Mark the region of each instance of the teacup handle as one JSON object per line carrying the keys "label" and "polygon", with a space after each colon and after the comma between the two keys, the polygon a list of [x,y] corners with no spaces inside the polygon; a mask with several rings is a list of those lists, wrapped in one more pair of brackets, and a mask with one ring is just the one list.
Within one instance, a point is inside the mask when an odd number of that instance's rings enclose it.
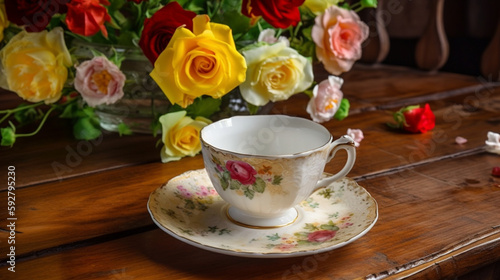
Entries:
{"label": "teacup handle", "polygon": [[330,144],[328,157],[327,162],[331,161],[334,157],[337,151],[341,149],[346,150],[348,156],[345,164],[343,168],[337,173],[331,176],[322,179],[318,181],[316,185],[316,189],[323,187],[325,187],[329,185],[335,181],[344,177],[349,173],[353,166],[355,161],[356,155],[355,141],[348,135],[344,135]]}

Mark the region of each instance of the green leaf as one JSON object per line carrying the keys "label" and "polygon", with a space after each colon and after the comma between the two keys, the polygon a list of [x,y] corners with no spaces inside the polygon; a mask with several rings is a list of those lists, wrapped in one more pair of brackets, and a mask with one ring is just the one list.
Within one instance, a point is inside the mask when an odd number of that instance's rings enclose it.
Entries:
{"label": "green leaf", "polygon": [[215,99],[211,97],[202,97],[204,98],[199,98],[195,99],[193,103],[186,108],[187,114],[193,118],[200,116],[207,118],[208,118],[216,112],[220,110],[221,99]]}
{"label": "green leaf", "polygon": [[112,13],[113,17],[116,22],[114,23],[118,26],[112,26],[116,29],[120,29],[119,25],[123,26],[129,20],[118,10],[117,10]]}
{"label": "green leaf", "polygon": [[81,112],[79,107],[77,103],[70,103],[64,107],[63,112],[58,116],[61,118],[67,118],[67,119],[80,117],[84,117],[85,115],[85,114]]}
{"label": "green leaf", "polygon": [[118,130],[120,136],[127,135],[131,135],[132,133],[132,131],[129,126],[122,122],[117,126]]}
{"label": "green leaf", "polygon": [[260,106],[252,105],[254,104],[247,103],[247,107],[249,111],[250,114],[253,115],[257,114],[257,113],[260,108]]}
{"label": "green leaf", "polygon": [[195,209],[195,205],[193,201],[188,199],[185,199],[185,203],[184,207],[187,209],[193,210]]}
{"label": "green leaf", "polygon": [[24,125],[31,123],[42,118],[43,116],[43,112],[38,111],[34,108],[30,108],[21,111],[17,111],[14,115],[14,117],[16,120],[21,126]]}
{"label": "green leaf", "polygon": [[339,109],[337,111],[334,116],[335,119],[340,121],[347,117],[349,113],[350,104],[348,100],[348,99],[343,98],[340,105]]}
{"label": "green leaf", "polygon": [[[125,60],[126,57],[125,56],[123,53],[117,52],[115,48],[112,48],[112,54],[109,58],[109,62],[110,61],[114,64],[119,68],[121,67],[121,64],[123,60]],[[129,42],[131,39],[127,41]]]}
{"label": "green leaf", "polygon": [[[157,137],[158,132],[161,131],[162,127],[162,125],[159,121],[159,118],[154,118],[154,119],[151,124],[151,129],[153,133],[153,137]],[[161,139],[160,140],[161,142]]]}
{"label": "green leaf", "polygon": [[252,199],[254,198],[255,192],[255,191],[247,187],[245,188],[244,189],[244,194],[247,198]]}
{"label": "green leaf", "polygon": [[82,118],[78,118],[75,123],[73,127],[73,134],[76,139],[81,140],[91,140],[95,139],[101,135],[101,131],[99,127],[99,124],[96,125],[95,120],[94,120],[90,117],[84,117]]}
{"label": "green leaf", "polygon": [[253,190],[259,193],[263,193],[265,191],[266,185],[265,181],[262,178],[258,177],[252,186],[253,186]]}
{"label": "green leaf", "polygon": [[223,190],[225,190],[229,187],[229,183],[231,179],[230,178],[230,174],[227,170],[226,172],[222,173],[222,178],[220,180],[221,184],[221,188],[222,186]]}
{"label": "green leaf", "polygon": [[274,175],[272,182],[273,185],[280,185],[282,180],[283,180],[283,177],[280,175]]}
{"label": "green leaf", "polygon": [[191,0],[189,1],[184,1],[187,2],[187,6],[185,2],[182,6],[187,10],[195,12],[197,14],[204,12],[206,13],[205,7],[206,3],[206,0]]}
{"label": "green leaf", "polygon": [[319,195],[323,196],[324,198],[328,199],[332,197],[332,194],[334,194],[334,191],[333,190],[329,188],[327,188],[323,189],[323,190],[319,192]]}
{"label": "green leaf", "polygon": [[305,230],[312,231],[318,230],[318,227],[313,224],[309,223],[306,223],[304,227],[303,227]]}
{"label": "green leaf", "polygon": [[242,185],[239,181],[235,180],[230,180],[229,187],[232,190],[237,190],[241,188],[242,186]]}
{"label": "green leaf", "polygon": [[229,182],[227,180],[221,179],[220,182],[221,186],[224,191],[229,187]]}
{"label": "green leaf", "polygon": [[362,7],[367,8],[376,8],[378,3],[377,4],[377,0],[361,0],[361,3]]}
{"label": "green leaf", "polygon": [[12,147],[15,142],[16,138],[15,131],[15,127],[10,126],[12,127],[1,128],[0,130],[1,140],[0,145],[3,146],[8,146]]}
{"label": "green leaf", "polygon": [[276,232],[274,235],[270,235],[266,236],[270,241],[276,241],[280,239],[281,238]]}
{"label": "green leaf", "polygon": [[250,18],[247,17],[237,12],[227,12],[227,11],[222,14],[218,14],[213,18],[213,22],[215,22],[227,25],[231,27],[233,34],[244,34],[248,31],[250,24]]}
{"label": "green leaf", "polygon": [[320,227],[321,229],[326,230],[336,231],[339,230],[339,227],[334,224],[336,223],[333,223],[330,219],[329,223],[325,224],[322,224]]}

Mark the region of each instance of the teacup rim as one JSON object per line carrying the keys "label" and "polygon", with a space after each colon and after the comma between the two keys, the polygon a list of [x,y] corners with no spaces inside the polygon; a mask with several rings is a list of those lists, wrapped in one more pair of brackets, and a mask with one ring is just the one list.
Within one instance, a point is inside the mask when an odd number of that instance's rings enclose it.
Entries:
{"label": "teacup rim", "polygon": [[[233,116],[226,118],[218,120],[204,127],[200,131],[200,140],[203,146],[207,147],[219,152],[224,153],[229,153],[239,157],[269,158],[291,158],[299,156],[306,156],[316,152],[323,149],[331,143],[333,142],[334,138],[332,134],[325,127],[320,124],[305,118],[293,116],[278,114],[273,115],[245,115]],[[320,127],[324,130],[329,134],[329,138],[321,145],[313,149],[308,150],[295,153],[285,154],[276,154],[266,155],[258,154],[244,153],[233,151],[215,146],[211,144],[204,140],[203,135],[203,131],[209,128],[209,126],[225,121],[229,119],[244,118],[254,117],[261,118],[266,118],[274,116],[287,118],[294,119],[299,119],[310,123],[318,127]]]}

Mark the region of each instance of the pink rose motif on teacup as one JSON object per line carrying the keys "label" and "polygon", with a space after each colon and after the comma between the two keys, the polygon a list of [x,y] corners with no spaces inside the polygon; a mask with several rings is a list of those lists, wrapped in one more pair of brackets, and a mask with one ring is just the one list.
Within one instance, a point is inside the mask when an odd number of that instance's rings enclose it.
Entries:
{"label": "pink rose motif on teacup", "polygon": [[230,177],[235,180],[239,181],[241,184],[246,185],[251,185],[255,183],[256,179],[255,175],[257,174],[257,171],[249,164],[245,162],[239,161],[227,161],[226,163],[226,167],[230,174]]}
{"label": "pink rose motif on teacup", "polygon": [[86,103],[91,107],[103,104],[113,104],[124,96],[123,88],[126,78],[119,68],[105,57],[99,56],[89,60],[85,61],[76,67],[76,75],[74,83],[75,89],[79,92]]}
{"label": "pink rose motif on teacup", "polygon": [[362,50],[361,45],[363,41],[367,39],[369,32],[368,26],[360,20],[359,16],[354,11],[344,9],[333,5],[326,9],[324,13],[316,17],[315,24],[312,29],[312,38],[316,45],[316,53],[318,60],[322,62],[326,70],[332,74],[337,75],[350,70],[355,61],[361,58]]}
{"label": "pink rose motif on teacup", "polygon": [[273,186],[280,187],[283,177],[281,174],[276,174],[272,171],[272,167],[264,165],[264,166],[256,168],[247,162],[235,160],[228,160],[224,163],[217,157],[213,156],[211,159],[215,166],[213,167],[216,173],[223,191],[234,191],[239,195],[247,197],[249,199],[253,199],[256,193],[264,193],[268,185]]}
{"label": "pink rose motif on teacup", "polygon": [[328,79],[324,80],[317,85],[313,89],[313,97],[310,99],[306,109],[309,114],[314,121],[320,123],[328,121],[332,119],[339,108],[341,101],[343,97],[343,93],[340,89],[343,83],[343,79],[342,78],[330,75]]}

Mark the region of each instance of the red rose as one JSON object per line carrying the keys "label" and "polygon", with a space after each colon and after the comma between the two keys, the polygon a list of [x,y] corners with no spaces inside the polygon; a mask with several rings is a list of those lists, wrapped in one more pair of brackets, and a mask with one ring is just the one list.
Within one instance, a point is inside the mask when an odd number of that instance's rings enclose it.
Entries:
{"label": "red rose", "polygon": [[308,234],[308,241],[313,242],[323,242],[327,241],[331,239],[335,236],[337,231],[327,230],[320,230]]}
{"label": "red rose", "polygon": [[28,32],[38,32],[44,30],[50,21],[53,15],[57,13],[61,14],[66,13],[66,5],[69,0],[53,0],[49,1],[45,0],[44,1],[40,0],[33,1],[33,0],[20,0],[16,1],[5,1],[5,7],[8,20],[13,23],[19,26],[24,26]]}
{"label": "red rose", "polygon": [[264,20],[276,28],[287,28],[291,25],[296,26],[301,19],[300,16],[299,6],[301,6],[305,0],[243,0],[241,13],[244,15],[251,18],[253,23],[257,20],[259,16],[263,16]]}
{"label": "red rose", "polygon": [[106,38],[107,36],[107,31],[104,25],[107,22],[111,22],[111,18],[108,13],[107,9],[103,5],[109,6],[111,4],[106,0],[73,0],[67,5],[68,9],[66,17],[66,24],[71,31],[77,34],[85,36],[91,36],[101,31]]}
{"label": "red rose", "polygon": [[230,177],[235,180],[239,181],[241,184],[246,185],[252,185],[256,180],[255,176],[257,172],[252,166],[245,162],[237,161],[227,161],[226,163],[226,167],[230,173]]}
{"label": "red rose", "polygon": [[153,14],[153,16],[144,21],[144,28],[139,43],[139,45],[147,58],[154,64],[160,53],[165,49],[174,33],[177,28],[182,25],[192,31],[193,27],[192,19],[197,15],[193,12],[184,10],[177,2],[171,2]]}
{"label": "red rose", "polygon": [[431,110],[429,104],[425,104],[424,109],[419,106],[409,106],[402,109],[394,114],[394,118],[397,123],[396,125],[390,124],[390,126],[397,128],[402,128],[407,131],[414,133],[424,133],[431,130],[435,127],[435,115]]}

